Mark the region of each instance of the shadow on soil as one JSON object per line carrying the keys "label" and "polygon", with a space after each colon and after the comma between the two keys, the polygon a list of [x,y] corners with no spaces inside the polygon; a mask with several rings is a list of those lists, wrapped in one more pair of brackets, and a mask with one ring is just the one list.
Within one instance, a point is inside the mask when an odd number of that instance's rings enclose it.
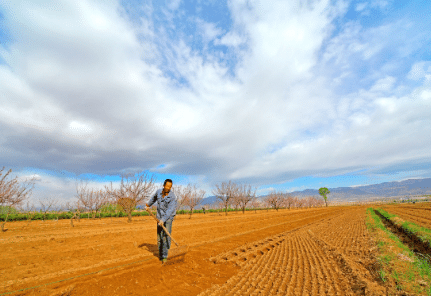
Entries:
{"label": "shadow on soil", "polygon": [[159,256],[159,252],[158,247],[156,244],[143,243],[137,246],[140,248],[144,248],[148,250],[150,252],[155,256],[157,257]]}

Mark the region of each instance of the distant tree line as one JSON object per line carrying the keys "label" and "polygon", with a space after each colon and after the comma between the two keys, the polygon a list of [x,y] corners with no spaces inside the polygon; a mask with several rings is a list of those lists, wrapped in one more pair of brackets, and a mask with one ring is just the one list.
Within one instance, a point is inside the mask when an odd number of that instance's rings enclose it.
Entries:
{"label": "distant tree line", "polygon": [[[33,220],[48,220],[70,219],[70,225],[74,227],[74,221],[80,222],[81,218],[95,219],[105,217],[128,217],[128,222],[132,222],[132,217],[136,216],[147,215],[145,211],[138,209],[145,204],[156,189],[155,176],[145,172],[137,174],[125,174],[121,176],[121,181],[115,186],[111,183],[102,187],[92,187],[88,181],[82,180],[75,184],[76,188],[75,200],[62,203],[58,199],[50,198],[39,199],[38,207],[28,201],[34,187],[35,179],[22,180],[11,176],[12,169],[7,171],[3,167],[0,171],[0,215],[1,227],[4,232],[4,227],[9,218],[13,216],[13,220],[28,220],[28,224]],[[244,184],[228,181],[213,185],[212,192],[216,197],[217,201],[210,205],[201,205],[207,191],[198,188],[197,184],[179,185],[174,185],[172,189],[177,197],[177,213],[183,214],[188,213],[191,219],[194,212],[221,212],[242,211],[264,209],[282,209],[321,207],[327,202],[312,196],[299,198],[282,191],[272,191],[266,197],[260,198],[256,195],[258,189],[248,184]]]}

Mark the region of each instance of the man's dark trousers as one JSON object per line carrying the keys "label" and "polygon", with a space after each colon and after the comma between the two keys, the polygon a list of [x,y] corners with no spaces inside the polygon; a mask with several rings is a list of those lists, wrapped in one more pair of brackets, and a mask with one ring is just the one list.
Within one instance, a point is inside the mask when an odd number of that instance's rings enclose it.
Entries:
{"label": "man's dark trousers", "polygon": [[[171,243],[171,239],[166,233],[160,225],[157,225],[157,240],[159,253],[159,257],[160,259],[164,259],[168,257],[168,250],[170,249]],[[165,228],[169,231],[170,235],[172,232],[172,220],[170,219],[164,223]]]}

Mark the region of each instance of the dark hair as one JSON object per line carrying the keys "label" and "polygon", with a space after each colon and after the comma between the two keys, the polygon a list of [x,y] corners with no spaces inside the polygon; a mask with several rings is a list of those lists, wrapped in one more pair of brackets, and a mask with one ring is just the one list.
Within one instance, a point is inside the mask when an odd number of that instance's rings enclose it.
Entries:
{"label": "dark hair", "polygon": [[164,185],[168,182],[170,182],[172,185],[173,183],[171,179],[167,179],[165,180],[163,185]]}

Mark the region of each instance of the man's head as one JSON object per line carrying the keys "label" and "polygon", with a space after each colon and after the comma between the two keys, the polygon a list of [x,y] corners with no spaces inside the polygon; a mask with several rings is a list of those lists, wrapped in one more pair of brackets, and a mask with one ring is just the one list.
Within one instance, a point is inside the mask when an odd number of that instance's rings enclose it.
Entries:
{"label": "man's head", "polygon": [[163,190],[165,193],[169,193],[171,189],[172,185],[172,183],[173,183],[171,179],[166,179],[164,182],[163,186],[164,186]]}

